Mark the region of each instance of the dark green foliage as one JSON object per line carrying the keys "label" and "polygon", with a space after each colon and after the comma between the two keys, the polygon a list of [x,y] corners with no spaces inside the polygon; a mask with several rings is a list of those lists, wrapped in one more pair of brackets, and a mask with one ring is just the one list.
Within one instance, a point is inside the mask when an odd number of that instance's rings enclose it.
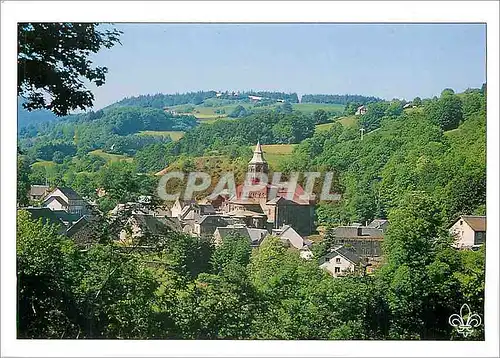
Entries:
{"label": "dark green foliage", "polygon": [[228,116],[232,118],[239,118],[247,116],[248,114],[247,110],[242,105],[238,105]]}
{"label": "dark green foliage", "polygon": [[[121,32],[111,29],[100,31],[98,24],[92,23],[18,23],[18,94],[25,98],[24,108],[31,110],[45,108],[60,116],[67,115],[69,111],[77,109],[85,110],[93,105],[94,95],[86,88],[82,78],[98,86],[104,84],[107,67],[93,67],[89,57],[92,53],[96,53],[102,48],[110,48],[118,42]],[[47,100],[45,94],[50,94],[50,100]]]}
{"label": "dark green foliage", "polygon": [[152,172],[157,172],[167,167],[173,158],[170,154],[171,148],[174,143],[164,144],[156,143],[158,144],[152,144],[143,148],[137,152],[134,158],[139,172],[147,173]]}
{"label": "dark green foliage", "polygon": [[420,97],[415,97],[412,102],[413,105],[419,107],[422,105],[422,101]]}
{"label": "dark green foliage", "polygon": [[74,156],[77,152],[82,155],[96,149],[102,149],[109,153],[133,155],[140,149],[146,146],[157,143],[165,143],[171,140],[166,136],[149,136],[135,135],[141,131],[184,131],[197,125],[196,118],[190,115],[175,116],[160,109],[132,107],[120,107],[102,111],[92,112],[61,118],[58,122],[40,123],[32,134],[28,128],[21,133],[20,146],[26,150],[28,154],[35,159],[51,160],[55,151],[61,151],[64,157]]}
{"label": "dark green foliage", "polygon": [[329,120],[328,115],[326,111],[322,109],[318,109],[320,110],[316,110],[313,114],[313,117],[316,125],[327,123]]}
{"label": "dark green foliage", "polygon": [[312,117],[295,112],[288,114],[273,112],[265,112],[235,120],[219,120],[209,125],[201,125],[190,131],[175,145],[173,150],[177,149],[179,153],[184,153],[192,155],[202,155],[206,152],[217,150],[224,150],[228,145],[239,146],[254,145],[258,140],[263,144],[296,143],[313,135],[314,131],[314,123]]}
{"label": "dark green foliage", "polygon": [[19,155],[17,161],[17,203],[21,206],[27,206],[29,203],[29,199],[28,194],[30,190],[31,181],[30,179],[31,173],[31,169],[28,162],[26,157]]}
{"label": "dark green foliage", "polygon": [[220,245],[215,249],[211,258],[211,262],[212,271],[217,274],[229,268],[232,268],[235,264],[245,268],[249,262],[251,251],[250,243],[246,238],[236,235],[234,236],[225,237]]}
{"label": "dark green foliage", "polygon": [[[437,199],[447,222],[454,220],[457,215],[475,213],[485,202],[486,154],[485,133],[486,119],[484,105],[475,112],[468,114],[467,119],[456,131],[444,133],[438,124],[432,121],[425,108],[412,110],[396,115],[401,110],[400,103],[395,101],[391,103],[383,102],[368,105],[368,113],[358,117],[359,121],[367,125],[378,123],[379,129],[364,135],[363,141],[360,140],[359,127],[355,127],[343,129],[341,125],[333,127],[328,131],[317,133],[295,147],[293,155],[281,166],[284,171],[305,170],[333,170],[340,180],[333,189],[343,194],[340,204],[321,203],[316,211],[319,224],[334,225],[351,222],[363,222],[378,217],[383,217],[397,205],[397,199],[402,197],[408,191],[419,190],[430,194]],[[481,96],[481,102],[485,104],[485,98]],[[396,110],[390,116],[391,109]]]}
{"label": "dark green foliage", "polygon": [[301,101],[303,103],[330,103],[347,105],[353,101],[359,105],[380,101],[383,101],[379,98],[370,96],[354,95],[337,95],[315,94],[306,94],[302,96]]}
{"label": "dark green foliage", "polygon": [[462,104],[459,97],[454,94],[452,90],[444,90],[438,100],[434,100],[426,106],[425,110],[430,119],[444,130],[456,129],[463,119]]}

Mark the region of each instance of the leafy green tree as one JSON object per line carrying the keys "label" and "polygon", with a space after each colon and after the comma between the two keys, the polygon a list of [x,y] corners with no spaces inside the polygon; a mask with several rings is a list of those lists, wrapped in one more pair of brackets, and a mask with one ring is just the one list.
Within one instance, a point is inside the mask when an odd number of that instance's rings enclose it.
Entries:
{"label": "leafy green tree", "polygon": [[64,154],[60,151],[55,151],[52,157],[52,161],[58,164],[62,164],[64,160]]}
{"label": "leafy green tree", "polygon": [[422,101],[420,97],[415,97],[412,102],[413,105],[419,107],[422,105]]}
{"label": "leafy green tree", "polygon": [[[23,106],[29,110],[44,108],[50,110],[60,116],[78,108],[82,110],[92,106],[94,97],[90,90],[86,89],[82,78],[98,86],[104,84],[107,67],[92,67],[92,62],[89,57],[92,53],[96,53],[102,48],[110,48],[118,42],[121,32],[114,29],[108,29],[101,31],[96,23],[18,23],[18,94],[27,99]],[[47,100],[45,94],[49,95],[51,99]]]}
{"label": "leafy green tree", "polygon": [[20,210],[17,216],[17,242],[16,246],[17,262],[18,318],[17,334],[19,338],[75,338],[78,333],[79,318],[78,307],[73,290],[80,276],[77,269],[81,259],[71,242],[58,235],[58,228],[42,221],[32,221],[30,213]]}
{"label": "leafy green tree", "polygon": [[225,237],[220,245],[216,247],[211,257],[210,262],[213,272],[216,273],[222,272],[225,268],[231,265],[238,265],[244,267],[248,265],[250,259],[251,247],[248,239],[237,235]]}
{"label": "leafy green tree", "polygon": [[481,95],[479,91],[470,91],[466,92],[462,98],[463,114],[465,118],[468,118],[475,113],[479,112],[483,108],[483,104],[485,104],[485,98]]}
{"label": "leafy green tree", "polygon": [[326,111],[322,109],[317,109],[313,114],[314,120],[316,125],[326,123],[328,122],[328,115]]}
{"label": "leafy green tree", "polygon": [[449,130],[457,128],[460,123],[463,119],[462,104],[459,98],[454,94],[452,90],[444,90],[440,98],[436,101],[432,101],[430,105],[427,106],[426,110],[431,120],[440,125],[443,130]]}
{"label": "leafy green tree", "polygon": [[455,310],[459,309],[461,298],[455,294],[459,289],[457,280],[453,276],[455,262],[453,258],[454,252],[449,246],[451,242],[446,232],[443,228],[443,218],[441,210],[435,201],[423,193],[410,193],[403,198],[399,207],[390,213],[389,218],[391,225],[384,239],[384,253],[386,257],[387,263],[378,273],[386,294],[387,303],[391,313],[390,329],[389,333],[390,337],[398,339],[449,339],[451,332],[451,328],[448,323],[448,318]]}
{"label": "leafy green tree", "polygon": [[18,156],[17,163],[17,201],[18,205],[23,206],[27,206],[29,203],[29,199],[28,194],[30,190],[31,181],[30,179],[31,173],[31,169],[28,162],[26,157],[22,156]]}

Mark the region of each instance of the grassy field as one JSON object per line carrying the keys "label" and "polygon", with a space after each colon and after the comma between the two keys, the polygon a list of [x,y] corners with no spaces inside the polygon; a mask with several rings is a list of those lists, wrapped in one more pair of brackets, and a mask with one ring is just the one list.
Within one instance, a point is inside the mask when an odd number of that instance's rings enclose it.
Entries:
{"label": "grassy field", "polygon": [[183,131],[142,131],[138,133],[141,135],[158,136],[165,137],[169,136],[173,141],[177,141],[184,136],[185,132]]}
{"label": "grassy field", "polygon": [[[358,119],[354,116],[349,116],[347,117],[340,117],[338,120],[339,124],[340,123],[345,127],[351,127],[355,125]],[[315,126],[315,131],[316,133],[329,130],[337,121],[333,121],[335,122],[326,123],[318,125]]]}
{"label": "grassy field", "polygon": [[357,117],[355,116],[349,116],[345,117],[341,117],[339,120],[340,123],[345,127],[352,127],[356,125],[357,121]]}
{"label": "grassy field", "polygon": [[56,165],[56,163],[52,161],[44,161],[40,160],[32,164],[32,167],[52,167]]}
{"label": "grassy field", "polygon": [[[257,107],[252,103],[232,101],[229,103],[223,100],[212,99],[206,102],[213,105],[213,107],[207,107],[203,105],[196,105],[192,111],[188,113],[193,115],[199,120],[204,122],[209,120],[211,121],[222,118],[225,118],[240,104],[248,110],[252,110],[256,112],[275,109],[281,103],[274,103],[270,105],[261,107]],[[303,103],[299,103],[295,104],[292,104],[293,109],[306,114],[310,114],[319,109],[323,109],[327,111],[342,111],[345,106],[338,104]],[[172,109],[182,111],[186,110],[186,105],[181,105],[177,106],[173,106]],[[224,113],[215,113],[215,111],[222,111],[223,109]]]}
{"label": "grassy field", "polygon": [[101,157],[107,161],[112,161],[110,162],[117,161],[121,161],[123,160],[129,162],[133,161],[133,158],[125,156],[125,155],[112,154],[104,152],[100,149],[90,152],[89,154],[95,155]]}
{"label": "grassy field", "polygon": [[296,110],[300,111],[307,114],[308,113],[312,113],[318,109],[322,109],[326,111],[342,111],[344,110],[344,106],[340,104],[333,104],[311,103],[298,103],[296,104],[292,104],[293,109]]}
{"label": "grassy field", "polygon": [[315,132],[317,133],[322,131],[326,131],[331,128],[334,124],[336,122],[329,122],[331,123],[326,123],[318,125],[315,126]]}

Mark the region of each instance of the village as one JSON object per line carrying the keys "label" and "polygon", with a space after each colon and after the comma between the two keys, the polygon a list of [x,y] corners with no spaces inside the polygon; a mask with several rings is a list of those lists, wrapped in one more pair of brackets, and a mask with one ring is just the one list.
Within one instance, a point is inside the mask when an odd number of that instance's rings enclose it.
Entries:
{"label": "village", "polygon": [[[135,246],[144,236],[153,239],[165,238],[171,232],[187,234],[210,241],[217,247],[225,238],[239,236],[246,238],[252,248],[257,248],[269,236],[278,237],[286,248],[293,250],[305,260],[310,260],[314,257],[312,248],[317,242],[329,238],[331,245],[323,256],[317,258],[319,266],[335,277],[351,274],[371,274],[381,265],[383,256],[383,239],[390,224],[387,219],[378,218],[364,224],[357,223],[329,228],[316,228],[314,223],[315,197],[306,193],[300,185],[296,186],[292,198],[283,185],[265,184],[259,190],[244,194],[243,185],[238,186],[234,195],[224,192],[198,201],[176,199],[172,205],[152,205],[151,196],[142,196],[135,202],[119,204],[108,213],[99,213],[92,202],[83,198],[71,188],[63,187],[50,188],[46,185],[31,185],[30,200],[34,205],[18,209],[29,211],[33,219],[56,225],[60,234],[72,239],[79,247],[86,249],[96,241],[96,231],[101,220],[121,222],[115,237],[116,242],[125,246]],[[475,250],[486,243],[486,216],[460,216],[449,228],[449,233],[455,237],[454,248],[462,250]],[[252,176],[253,183],[257,185],[261,174],[267,175],[269,167],[259,142],[248,165],[248,171]]]}

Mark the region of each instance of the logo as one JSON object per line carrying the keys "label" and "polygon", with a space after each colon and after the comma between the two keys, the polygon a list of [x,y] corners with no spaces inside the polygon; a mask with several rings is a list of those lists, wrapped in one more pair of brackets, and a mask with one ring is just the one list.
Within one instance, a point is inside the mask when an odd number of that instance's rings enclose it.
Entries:
{"label": "logo", "polygon": [[464,337],[468,337],[473,331],[473,329],[480,326],[482,321],[480,316],[476,313],[472,313],[468,304],[463,304],[460,310],[460,315],[454,314],[449,317],[449,324],[457,329],[458,333],[463,335]]}

